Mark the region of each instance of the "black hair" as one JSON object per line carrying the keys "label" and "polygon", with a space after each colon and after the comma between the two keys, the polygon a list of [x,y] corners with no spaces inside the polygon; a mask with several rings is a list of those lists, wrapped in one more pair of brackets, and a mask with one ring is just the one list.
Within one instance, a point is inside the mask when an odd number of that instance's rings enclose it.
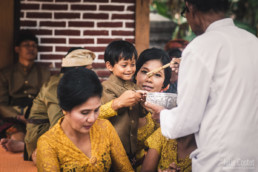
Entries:
{"label": "black hair", "polygon": [[131,59],[132,61],[133,57],[136,61],[138,56],[137,53],[137,51],[133,44],[127,41],[121,40],[117,40],[112,42],[106,47],[104,55],[104,61],[107,62],[108,60],[113,67],[118,61],[122,59],[126,60]]}
{"label": "black hair", "polygon": [[173,57],[180,58],[182,54],[182,51],[178,48],[171,48],[173,49],[169,49],[167,52],[171,60],[172,60]]}
{"label": "black hair", "polygon": [[[152,49],[147,49],[145,50],[140,54],[139,58],[136,63],[136,71],[134,75],[134,82],[136,82],[135,78],[138,72],[143,65],[144,64],[148,61],[151,60],[160,60],[163,66],[164,65],[168,63],[170,63],[170,59],[168,55],[164,50],[156,48],[150,48]],[[165,77],[165,79],[163,83],[163,88],[168,87],[166,86],[170,83],[171,73],[171,68],[169,67],[164,69]]]}
{"label": "black hair", "polygon": [[57,90],[57,95],[59,102],[60,107],[64,110],[66,111],[70,111],[75,107],[84,103],[90,98],[94,96],[96,96],[101,97],[102,93],[102,86],[100,80],[99,80],[97,75],[91,70],[84,68],[76,68],[67,72],[66,72],[60,80]]}
{"label": "black hair", "polygon": [[62,67],[60,72],[63,73],[65,73],[72,70],[76,68],[86,68],[86,66],[76,66],[74,67]]}
{"label": "black hair", "polygon": [[21,30],[17,33],[15,41],[15,46],[20,46],[21,43],[28,40],[34,41],[37,45],[38,44],[38,40],[34,33],[32,31],[28,30]]}
{"label": "black hair", "polygon": [[214,10],[216,12],[227,12],[227,9],[228,11],[230,5],[229,0],[185,0],[185,2],[187,2],[193,5],[197,8],[197,10],[204,12],[209,12],[207,11]]}

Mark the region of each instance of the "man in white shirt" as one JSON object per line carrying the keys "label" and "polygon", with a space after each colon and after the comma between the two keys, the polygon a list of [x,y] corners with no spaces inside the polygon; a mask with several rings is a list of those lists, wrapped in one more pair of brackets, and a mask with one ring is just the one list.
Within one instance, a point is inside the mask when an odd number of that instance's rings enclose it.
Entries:
{"label": "man in white shirt", "polygon": [[197,172],[226,171],[258,171],[258,67],[258,39],[253,35],[235,26],[232,19],[224,17],[229,5],[228,0],[185,0],[186,5],[183,12],[195,34],[198,35],[186,48],[183,52],[179,71],[178,90],[178,106],[170,110],[164,110],[162,107],[146,102],[146,106],[151,109],[156,117],[160,115],[160,119],[162,134],[167,137],[173,139],[185,136],[194,133],[198,149],[191,153],[192,163],[192,170]]}

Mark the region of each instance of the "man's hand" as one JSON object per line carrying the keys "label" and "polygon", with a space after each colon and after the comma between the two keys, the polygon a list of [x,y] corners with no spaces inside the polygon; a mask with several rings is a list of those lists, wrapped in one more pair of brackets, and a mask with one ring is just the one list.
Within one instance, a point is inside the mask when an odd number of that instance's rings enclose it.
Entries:
{"label": "man's hand", "polygon": [[160,119],[160,114],[161,110],[165,109],[164,107],[150,103],[151,102],[145,102],[145,103],[144,105],[146,109],[152,113],[152,117],[155,121],[159,123]]}

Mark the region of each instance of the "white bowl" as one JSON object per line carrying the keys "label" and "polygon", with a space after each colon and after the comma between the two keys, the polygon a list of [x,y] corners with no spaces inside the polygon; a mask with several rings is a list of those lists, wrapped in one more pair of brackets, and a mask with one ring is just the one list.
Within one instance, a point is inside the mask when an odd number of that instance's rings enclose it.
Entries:
{"label": "white bowl", "polygon": [[162,106],[167,109],[171,109],[177,106],[177,94],[173,93],[169,93],[153,92],[148,92],[146,97],[146,101],[154,104]]}

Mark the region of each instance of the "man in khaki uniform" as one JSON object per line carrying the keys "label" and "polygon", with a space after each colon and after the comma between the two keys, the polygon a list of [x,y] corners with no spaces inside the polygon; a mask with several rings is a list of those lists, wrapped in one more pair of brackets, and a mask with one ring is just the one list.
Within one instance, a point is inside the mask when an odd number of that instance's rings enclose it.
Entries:
{"label": "man in khaki uniform", "polygon": [[62,61],[62,66],[61,73],[57,75],[52,76],[48,82],[44,83],[38,95],[34,100],[30,113],[27,126],[27,132],[25,138],[25,142],[28,155],[28,159],[32,158],[35,163],[35,157],[33,153],[36,149],[37,142],[38,138],[56,124],[59,118],[63,116],[61,109],[58,103],[57,94],[57,88],[59,81],[64,73],[76,67],[85,67],[92,70],[92,63],[95,57],[94,53],[90,51],[85,49],[80,48],[78,49],[72,49],[68,51],[68,53]]}
{"label": "man in khaki uniform", "polygon": [[[38,41],[34,34],[27,30],[21,30],[19,34],[15,43],[15,51],[18,55],[18,63],[7,67],[0,72],[0,120],[6,125],[6,121],[12,122],[9,125],[16,124],[7,130],[7,136],[11,139],[2,139],[1,142],[2,146],[9,151],[16,152],[22,151],[24,147],[22,143],[24,139],[25,129],[25,115],[28,111],[31,106],[33,100],[37,95],[43,83],[49,79],[50,73],[47,67],[44,67],[38,64],[35,64],[34,61],[36,59],[38,50]],[[2,133],[5,131],[3,129]]]}

